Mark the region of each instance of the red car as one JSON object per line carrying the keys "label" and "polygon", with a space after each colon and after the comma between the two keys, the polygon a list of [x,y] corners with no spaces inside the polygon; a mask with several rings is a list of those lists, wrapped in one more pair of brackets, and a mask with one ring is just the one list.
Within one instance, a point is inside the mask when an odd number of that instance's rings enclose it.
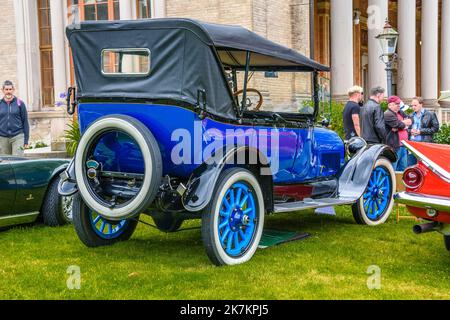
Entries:
{"label": "red car", "polygon": [[424,224],[415,225],[413,231],[417,234],[434,231],[436,231],[444,235],[444,240],[446,248],[450,251],[450,145],[443,145],[408,141],[408,142],[403,141],[404,146],[418,158],[418,164],[409,168],[404,172],[403,181],[407,191],[395,194],[394,198],[399,203],[405,204],[410,212],[417,217],[430,221]]}

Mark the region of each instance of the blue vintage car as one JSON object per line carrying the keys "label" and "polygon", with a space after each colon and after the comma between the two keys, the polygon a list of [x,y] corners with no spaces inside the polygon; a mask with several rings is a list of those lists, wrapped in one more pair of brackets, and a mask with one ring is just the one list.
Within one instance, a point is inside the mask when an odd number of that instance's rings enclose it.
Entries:
{"label": "blue vintage car", "polygon": [[[386,221],[392,209],[395,186],[394,172],[391,163],[396,160],[395,153],[385,145],[368,145],[358,137],[345,144],[336,133],[322,126],[315,125],[319,110],[318,73],[330,69],[288,48],[279,45],[241,27],[206,23],[185,19],[153,19],[139,21],[86,22],[68,27],[67,32],[73,55],[77,87],[69,90],[68,107],[71,114],[77,108],[82,137],[73,161],[63,175],[59,188],[61,195],[74,195],[73,221],[80,240],[89,247],[107,245],[130,238],[142,214],[150,215],[159,229],[165,232],[177,231],[185,219],[202,219],[202,236],[208,257],[216,265],[242,264],[253,256],[260,240],[266,214],[291,212],[338,205],[350,204],[357,223],[375,226]],[[293,79],[306,74],[314,83],[311,103],[302,105],[292,112],[275,112],[266,110],[267,94],[249,86],[261,83],[268,87],[286,78]],[[280,91],[284,90],[285,82],[277,85]]]}

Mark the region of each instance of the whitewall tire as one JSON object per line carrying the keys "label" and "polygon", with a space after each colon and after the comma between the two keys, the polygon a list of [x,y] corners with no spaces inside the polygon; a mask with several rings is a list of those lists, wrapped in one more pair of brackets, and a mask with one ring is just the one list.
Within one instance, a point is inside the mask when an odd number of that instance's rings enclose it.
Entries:
{"label": "whitewall tire", "polygon": [[202,217],[202,236],[206,252],[210,260],[216,265],[234,265],[244,263],[251,259],[257,249],[263,231],[265,211],[263,193],[258,181],[250,171],[242,168],[231,168],[222,172],[218,180],[211,200],[209,204],[204,210]]}
{"label": "whitewall tire", "polygon": [[[83,200],[90,209],[98,213],[109,220],[118,221],[132,218],[138,215],[149,206],[155,197],[161,182],[162,170],[162,163],[160,151],[157,143],[153,135],[147,127],[139,121],[132,117],[121,115],[113,115],[103,117],[91,124],[84,133],[79,143],[74,161],[75,173],[78,189]],[[124,133],[131,137],[139,147],[142,154],[145,169],[144,178],[140,190],[131,201],[128,201],[125,205],[114,207],[109,206],[98,199],[89,186],[86,171],[86,164],[88,151],[99,136],[110,131],[116,131]]]}
{"label": "whitewall tire", "polygon": [[363,225],[376,226],[385,223],[389,217],[394,205],[394,201],[393,196],[396,191],[396,179],[394,170],[391,162],[387,159],[381,156],[376,162],[372,171],[370,179],[367,187],[360,199],[352,206],[352,212],[356,222]]}

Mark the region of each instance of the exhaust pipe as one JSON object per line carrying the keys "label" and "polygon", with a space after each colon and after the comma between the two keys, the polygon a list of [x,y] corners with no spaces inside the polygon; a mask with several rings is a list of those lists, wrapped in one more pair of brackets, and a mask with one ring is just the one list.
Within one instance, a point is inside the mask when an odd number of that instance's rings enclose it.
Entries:
{"label": "exhaust pipe", "polygon": [[413,231],[415,234],[419,234],[431,232],[439,230],[438,229],[438,222],[433,222],[429,223],[421,224],[413,226]]}

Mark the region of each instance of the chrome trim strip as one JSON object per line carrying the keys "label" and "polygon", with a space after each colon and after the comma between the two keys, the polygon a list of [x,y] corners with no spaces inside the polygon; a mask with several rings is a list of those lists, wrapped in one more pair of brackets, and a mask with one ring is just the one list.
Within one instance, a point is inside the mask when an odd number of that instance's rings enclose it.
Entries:
{"label": "chrome trim strip", "polygon": [[406,192],[395,193],[394,198],[396,202],[410,206],[415,207],[426,209],[434,209],[439,211],[450,212],[450,198],[446,198],[433,196],[426,196],[408,193]]}
{"label": "chrome trim strip", "polygon": [[37,218],[39,214],[39,212],[34,212],[30,213],[23,214],[4,216],[0,216],[0,227],[4,227],[16,225],[20,224],[33,223]]}
{"label": "chrome trim strip", "polygon": [[421,160],[430,170],[436,174],[442,179],[448,183],[450,183],[450,173],[437,164],[419,151],[413,147],[406,141],[402,140],[402,143],[412,154],[421,159]]}

